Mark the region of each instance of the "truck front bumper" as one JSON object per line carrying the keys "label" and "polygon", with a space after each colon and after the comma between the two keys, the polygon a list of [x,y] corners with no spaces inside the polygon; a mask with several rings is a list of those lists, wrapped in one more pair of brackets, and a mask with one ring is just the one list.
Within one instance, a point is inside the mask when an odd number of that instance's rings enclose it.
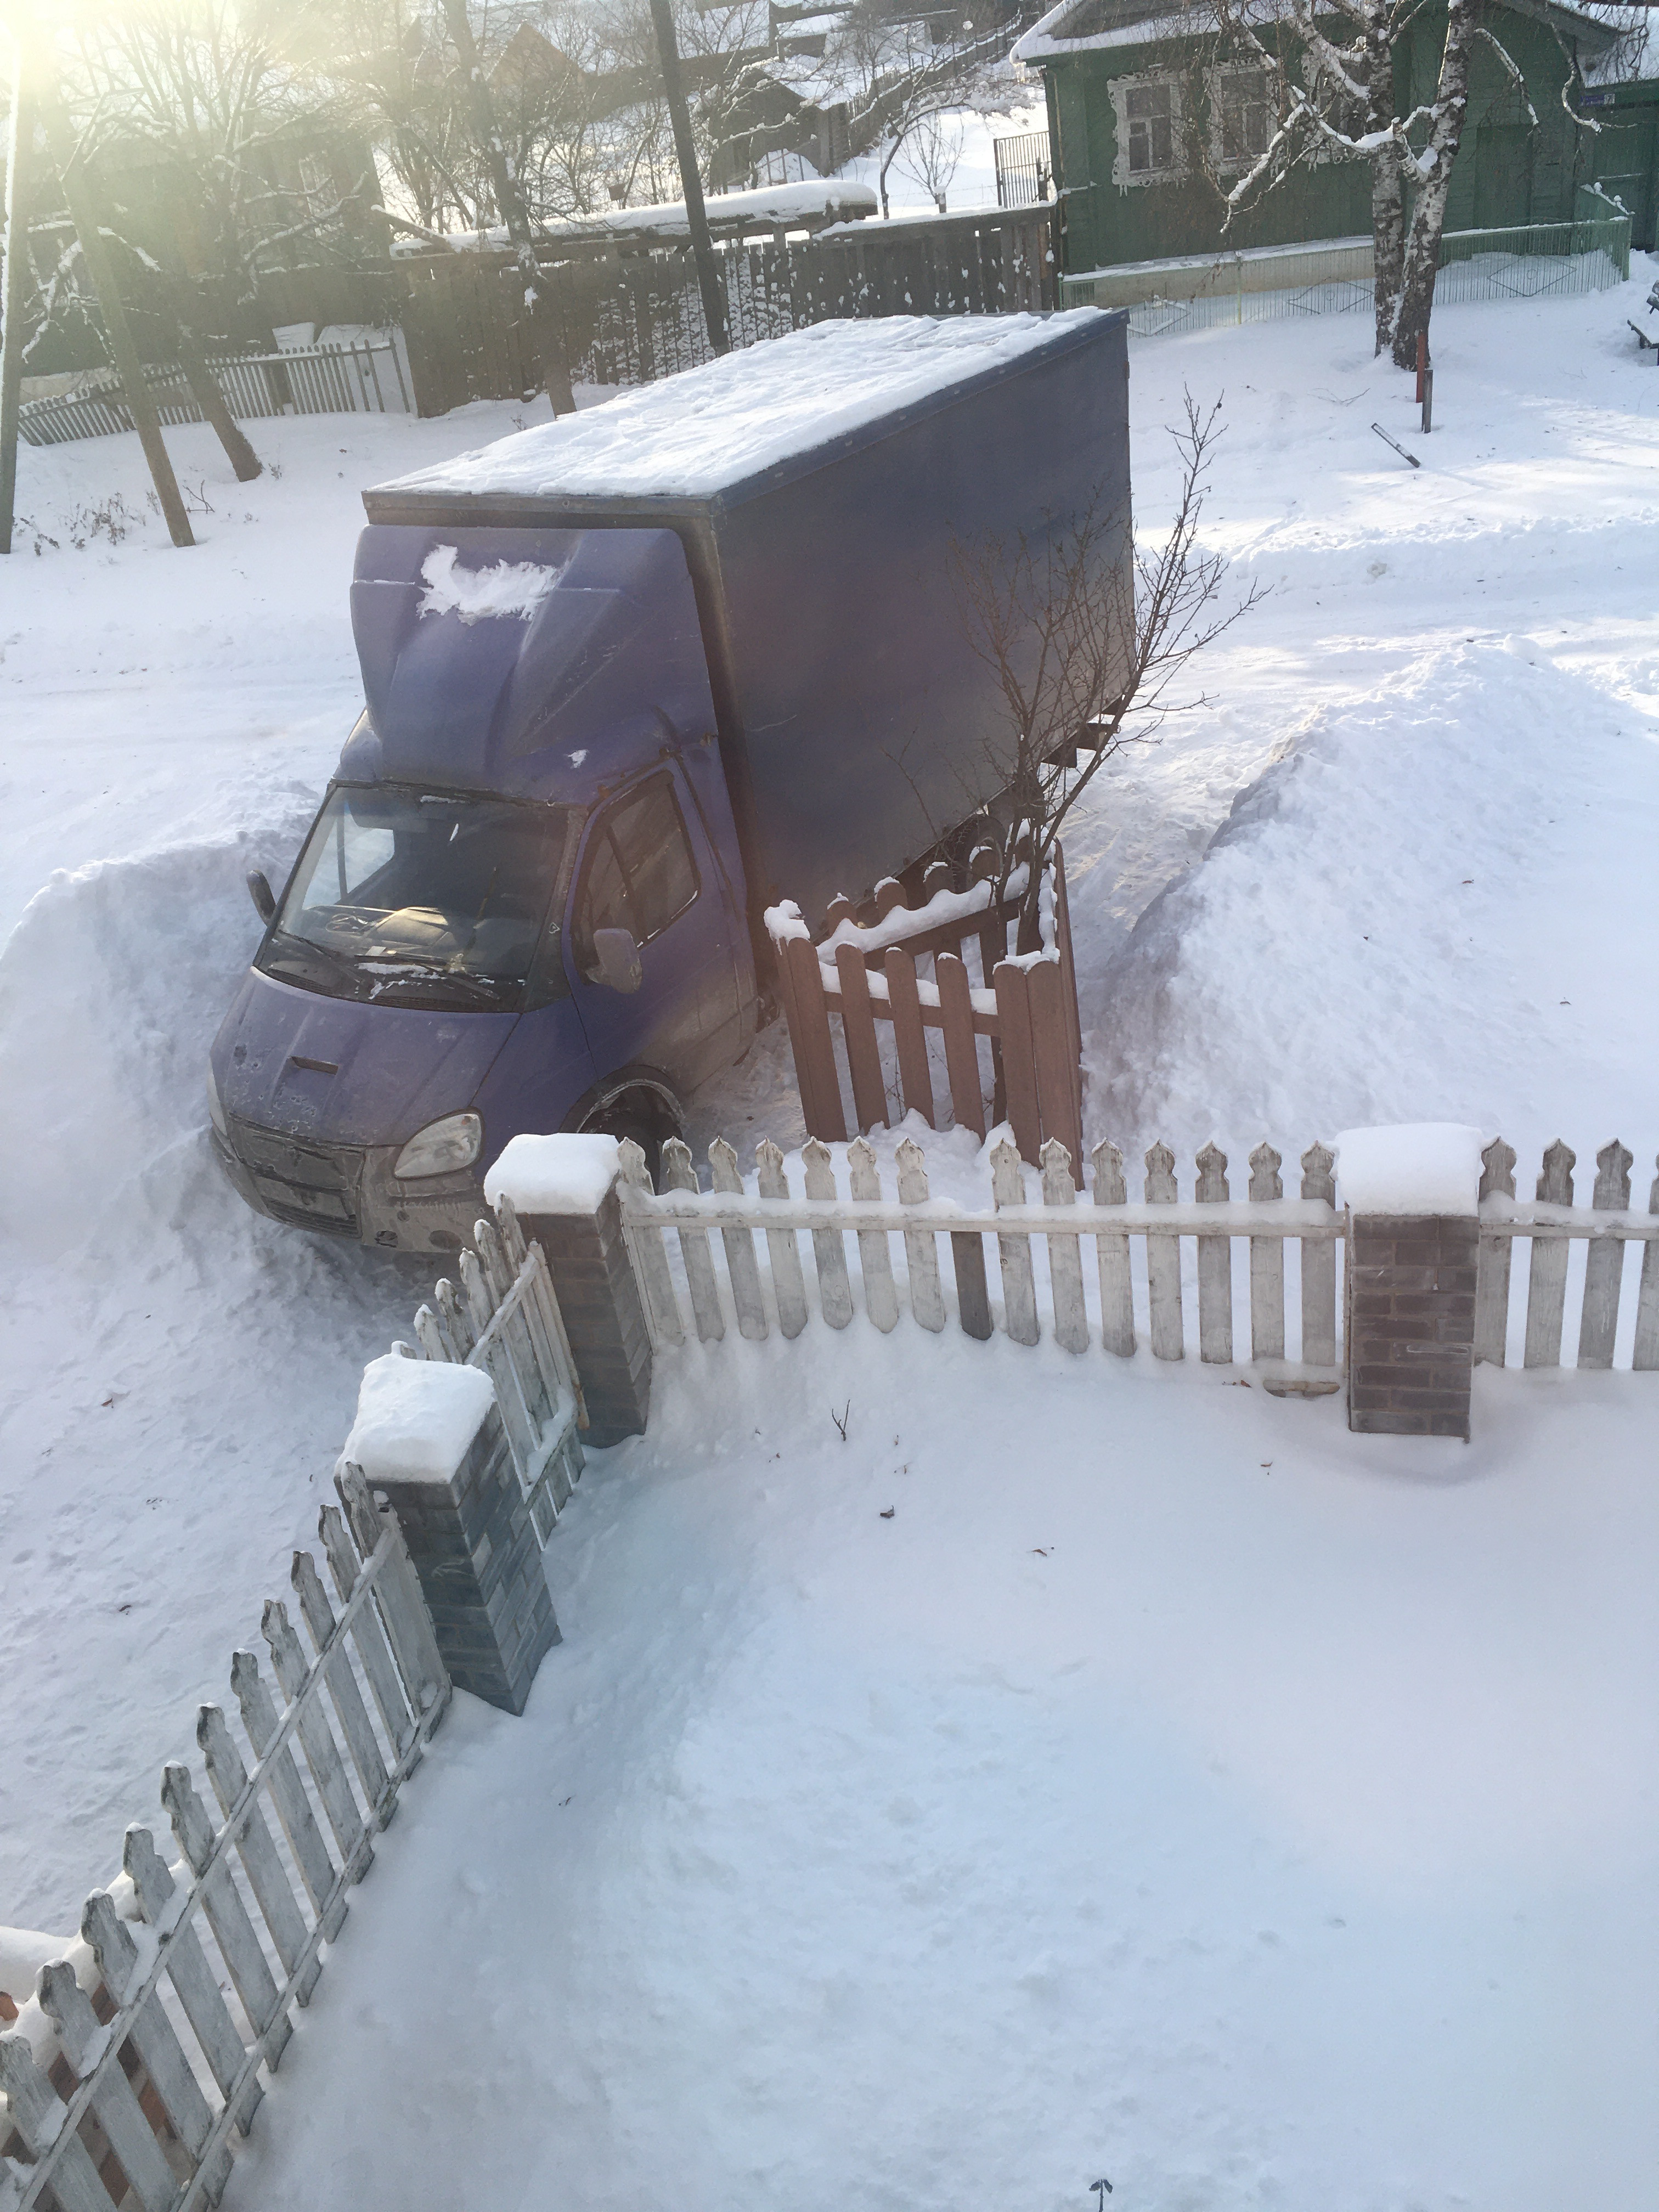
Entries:
{"label": "truck front bumper", "polygon": [[480,1183],[470,1170],[402,1182],[392,1173],[398,1146],[331,1146],[259,1127],[231,1115],[226,1135],[211,1129],[214,1150],[228,1179],[249,1206],[275,1220],[373,1246],[414,1252],[454,1251],[471,1243],[474,1223],[488,1212]]}

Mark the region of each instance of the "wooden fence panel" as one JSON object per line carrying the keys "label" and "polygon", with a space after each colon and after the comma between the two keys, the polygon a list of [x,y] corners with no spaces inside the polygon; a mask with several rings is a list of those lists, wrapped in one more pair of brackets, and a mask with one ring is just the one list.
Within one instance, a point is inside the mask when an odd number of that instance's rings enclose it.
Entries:
{"label": "wooden fence panel", "polygon": [[884,969],[904,1109],[920,1114],[931,1128],[935,1121],[933,1098],[915,959],[896,945],[887,950]]}
{"label": "wooden fence panel", "polygon": [[[1649,1241],[1644,1247],[1639,1283],[1638,1310],[1632,1368],[1637,1371],[1659,1370],[1659,1239]],[[1656,1177],[1650,1189],[1649,1209],[1650,1215],[1659,1216],[1659,1176]]]}
{"label": "wooden fence panel", "polygon": [[[1502,1367],[1505,1364],[1511,1270],[1511,1240],[1483,1229],[1479,1247],[1474,1359]],[[1479,1195],[1482,1203],[1494,1196],[1514,1198],[1516,1152],[1499,1137],[1488,1145],[1482,1152],[1483,1170]]]}
{"label": "wooden fence panel", "polygon": [[[1081,1353],[1089,1347],[1090,1332],[1084,1288],[1080,1238],[1076,1234],[1051,1230],[1048,1238],[1051,1294],[1056,1340],[1068,1352]],[[1042,1147],[1042,1186],[1044,1205],[1060,1212],[1073,1206],[1075,1200],[1073,1164],[1063,1145],[1051,1138]]]}
{"label": "wooden fence panel", "polygon": [[[1029,1346],[1039,1341],[1040,1333],[1030,1237],[1028,1234],[999,1231],[998,1241],[1006,1331],[1012,1341]],[[1006,1208],[1024,1206],[1024,1177],[1018,1152],[1004,1139],[992,1149],[991,1160],[994,1203],[1000,1212]]]}
{"label": "wooden fence panel", "polygon": [[[1097,1234],[1097,1261],[1103,1322],[1103,1348],[1118,1357],[1132,1357],[1135,1350],[1135,1332],[1128,1236],[1123,1232],[1103,1231]],[[1126,1205],[1127,1196],[1121,1152],[1115,1145],[1104,1139],[1094,1148],[1094,1202],[1097,1207],[1118,1207]]]}
{"label": "wooden fence panel", "polygon": [[[1622,1243],[1609,1240],[1590,1243],[1587,1254],[1577,1363],[1583,1368],[1611,1369],[1616,1337],[1625,1247]],[[1626,1211],[1629,1207],[1633,1155],[1615,1139],[1597,1154],[1598,1170],[1591,1206],[1599,1211]]]}
{"label": "wooden fence panel", "polygon": [[[812,1236],[821,1312],[828,1325],[840,1329],[849,1325],[853,1316],[853,1301],[841,1229],[813,1229]],[[805,1194],[809,1200],[833,1200],[837,1196],[830,1155],[824,1146],[814,1139],[802,1149]]]}
{"label": "wooden fence panel", "polygon": [[[1307,1366],[1331,1368],[1336,1361],[1336,1289],[1334,1243],[1327,1241],[1303,1239],[1300,1247],[1301,1307],[1301,1358]],[[1301,1155],[1303,1200],[1335,1205],[1334,1154],[1317,1141]]]}
{"label": "wooden fence panel", "polygon": [[[1206,1364],[1231,1364],[1233,1350],[1232,1327],[1231,1237],[1200,1236],[1197,1240],[1200,1359]],[[1226,1176],[1227,1158],[1212,1142],[1197,1155],[1196,1201],[1206,1204],[1226,1202],[1230,1195]]]}
{"label": "wooden fence panel", "polygon": [[[1253,1236],[1249,1243],[1251,1358],[1257,1362],[1284,1359],[1285,1345],[1284,1250],[1283,1239]],[[1268,1204],[1282,1200],[1281,1155],[1264,1141],[1249,1155],[1250,1176],[1249,1192],[1252,1203]]]}
{"label": "wooden fence panel", "polygon": [[[740,1335],[750,1340],[763,1340],[769,1334],[752,1232],[745,1229],[724,1229],[721,1233]],[[708,1148],[713,1188],[741,1194],[744,1188],[734,1148],[722,1138]]]}
{"label": "wooden fence panel", "polygon": [[[681,1251],[698,1336],[702,1341],[723,1340],[725,1329],[707,1234],[700,1230],[680,1230]],[[661,1148],[661,1176],[664,1188],[696,1192],[699,1187],[689,1150],[679,1139],[669,1139]]]}
{"label": "wooden fence panel", "polygon": [[[939,1266],[936,1237],[931,1229],[907,1228],[904,1232],[907,1272],[912,1315],[921,1326],[935,1334],[945,1329],[945,1314]],[[906,1137],[896,1147],[895,1159],[900,1203],[907,1206],[927,1205],[930,1194],[924,1154],[914,1140]]]}
{"label": "wooden fence panel", "polygon": [[844,944],[837,949],[836,964],[839,983],[842,1021],[859,1131],[888,1125],[885,1086],[863,955]]}
{"label": "wooden fence panel", "polygon": [[986,1132],[980,1068],[975,1036],[971,991],[964,963],[957,953],[936,954],[933,963],[940,1009],[953,1116],[956,1126],[969,1129],[982,1140]]}
{"label": "wooden fence panel", "polygon": [[[769,1229],[766,1233],[769,1265],[781,1333],[788,1340],[801,1334],[808,1317],[802,1268],[796,1231],[787,1229]],[[770,1139],[763,1139],[757,1151],[757,1190],[762,1199],[787,1200],[788,1193],[782,1152]]]}

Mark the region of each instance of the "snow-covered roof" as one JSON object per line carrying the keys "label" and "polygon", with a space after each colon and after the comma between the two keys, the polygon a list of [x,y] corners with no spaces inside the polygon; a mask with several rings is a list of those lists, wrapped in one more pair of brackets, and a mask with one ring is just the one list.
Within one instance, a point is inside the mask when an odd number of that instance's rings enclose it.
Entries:
{"label": "snow-covered roof", "polygon": [[[1190,0],[1190,5],[1171,8],[1166,0],[1060,0],[1013,46],[1010,58],[1025,65],[1086,52],[1152,45],[1188,37],[1213,35],[1219,26],[1212,0]],[[1503,6],[1543,21],[1553,19],[1585,39],[1598,52],[1618,32],[1609,27],[1608,17],[1637,12],[1626,8],[1571,5],[1567,0],[1500,0]],[[1247,11],[1266,21],[1276,19],[1275,0],[1247,0]]]}
{"label": "snow-covered roof", "polygon": [[[749,228],[799,228],[807,223],[860,219],[878,211],[879,198],[872,188],[854,179],[830,178],[764,185],[747,191],[709,195],[705,204],[711,230],[719,234]],[[588,239],[642,234],[669,236],[690,234],[685,202],[680,200],[552,221],[540,226],[540,234],[550,239]],[[449,234],[449,244],[461,251],[503,250],[508,243],[506,229],[497,225],[483,231],[468,230]],[[418,241],[402,251],[418,253],[430,249]]]}
{"label": "snow-covered roof", "polygon": [[808,327],[625,393],[602,406],[545,423],[378,487],[377,494],[554,498],[560,495],[708,496],[941,392],[963,380],[1070,337],[1095,310],[1085,308],[1056,314],[832,320]]}

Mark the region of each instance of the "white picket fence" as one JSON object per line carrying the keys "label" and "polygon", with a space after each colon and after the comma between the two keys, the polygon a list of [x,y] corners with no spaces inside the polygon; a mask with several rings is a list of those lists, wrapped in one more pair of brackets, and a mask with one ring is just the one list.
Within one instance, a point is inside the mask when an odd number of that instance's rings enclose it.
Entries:
{"label": "white picket fence", "polygon": [[[803,1149],[803,1191],[790,1191],[782,1152],[768,1139],[757,1147],[757,1189],[746,1191],[733,1148],[722,1139],[709,1148],[710,1190],[700,1191],[689,1150],[677,1140],[664,1146],[661,1193],[653,1193],[638,1146],[623,1146],[623,1219],[657,1343],[722,1340],[730,1317],[744,1339],[799,1335],[813,1311],[835,1329],[850,1324],[855,1307],[846,1237],[855,1237],[865,1314],[884,1333],[895,1328],[903,1302],[920,1327],[938,1334],[950,1318],[938,1240],[948,1236],[957,1322],[968,1335],[1037,1344],[1046,1328],[1064,1349],[1133,1354],[1139,1340],[1138,1281],[1150,1349],[1159,1360],[1181,1360],[1188,1347],[1182,1243],[1194,1240],[1198,1355],[1209,1364],[1248,1358],[1316,1388],[1339,1376],[1337,1247],[1345,1240],[1346,1216],[1336,1208],[1333,1152],[1317,1142],[1301,1155],[1300,1196],[1284,1196],[1281,1155],[1264,1142],[1249,1155],[1249,1197],[1231,1197],[1226,1157],[1212,1144],[1197,1154],[1192,1198],[1181,1197],[1173,1152],[1161,1143],[1146,1152],[1142,1201],[1130,1201],[1120,1148],[1103,1141],[1092,1152],[1092,1201],[1078,1200],[1065,1147],[1045,1144],[1036,1203],[1014,1146],[1005,1139],[991,1150],[993,1209],[977,1212],[930,1197],[925,1154],[908,1138],[896,1148],[896,1192],[884,1193],[875,1150],[861,1137],[846,1147],[848,1190],[838,1188],[830,1149],[814,1139]],[[1644,1246],[1630,1364],[1638,1370],[1659,1369],[1659,1180],[1645,1214],[1629,1210],[1631,1153],[1615,1142],[1602,1150],[1592,1206],[1572,1205],[1572,1153],[1561,1144],[1547,1152],[1536,1204],[1514,1200],[1514,1150],[1498,1138],[1484,1152],[1476,1358],[1504,1364],[1510,1318],[1510,1252],[1516,1237],[1531,1242],[1524,1329],[1526,1365],[1559,1364],[1571,1243],[1585,1246],[1577,1364],[1613,1364],[1626,1244]],[[1298,1248],[1298,1360],[1287,1362],[1286,1247]],[[1234,1240],[1247,1243],[1248,1348],[1235,1340]],[[1001,1295],[994,1309],[985,1261],[988,1240],[994,1240]],[[799,1234],[810,1233],[816,1301],[810,1301]],[[719,1231],[726,1282],[718,1277],[709,1232]],[[666,1239],[676,1237],[687,1316]],[[1046,1248],[1046,1269],[1033,1263],[1036,1239]],[[902,1272],[895,1272],[893,1237],[902,1240]],[[1085,1239],[1092,1240],[1094,1267],[1085,1270]]]}
{"label": "white picket fence", "polygon": [[474,1224],[476,1251],[462,1250],[459,1261],[462,1287],[446,1279],[436,1284],[433,1305],[422,1305],[414,1319],[419,1352],[404,1342],[393,1344],[398,1354],[477,1366],[490,1374],[513,1461],[539,1541],[544,1547],[584,1467],[577,1431],[588,1425],[579,1379],[547,1262],[538,1243],[526,1243],[510,1200],[501,1198],[493,1220],[483,1217]]}
{"label": "white picket fence", "polygon": [[321,1514],[321,1540],[340,1608],[337,1613],[312,1555],[295,1553],[291,1581],[312,1648],[309,1654],[281,1601],[266,1603],[261,1625],[272,1668],[268,1680],[252,1650],[238,1651],[230,1671],[252,1765],[218,1705],[201,1707],[196,1735],[220,1817],[216,1824],[185,1765],[168,1764],[161,1791],[181,1856],[169,1867],[144,1826],[127,1830],[122,1880],[86,1899],[80,1946],[40,1972],[38,1996],[0,2041],[0,2205],[6,2211],[107,2212],[129,2204],[149,2212],[187,2212],[219,2201],[230,2172],[233,2137],[245,2135],[292,2033],[291,2007],[307,2003],[347,1911],[346,1891],[368,1870],[374,1831],[384,1826],[449,1702],[450,1685],[396,1520],[379,1513],[360,1471],[346,1467],[338,1478],[344,1516],[332,1506]]}

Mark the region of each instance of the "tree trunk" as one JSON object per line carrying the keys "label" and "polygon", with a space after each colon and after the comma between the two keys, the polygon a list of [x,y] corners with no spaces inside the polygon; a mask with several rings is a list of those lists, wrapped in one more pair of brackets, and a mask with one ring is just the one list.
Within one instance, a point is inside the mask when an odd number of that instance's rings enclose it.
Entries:
{"label": "tree trunk", "polygon": [[[173,543],[179,549],[193,546],[194,540],[124,307],[76,140],[57,84],[41,82],[40,106],[53,159],[85,266],[97,298],[111,359],[139,437]],[[36,58],[31,53],[31,74]]]}
{"label": "tree trunk", "polygon": [[[1371,173],[1376,352],[1379,355],[1390,346],[1403,272],[1405,235],[1404,184],[1398,149],[1391,142],[1371,157]],[[1386,18],[1378,11],[1367,26],[1367,105],[1364,126],[1368,133],[1388,130],[1395,115],[1394,52]]]}
{"label": "tree trunk", "polygon": [[213,427],[240,482],[250,482],[262,474],[262,465],[251,443],[234,420],[189,321],[185,287],[176,278],[167,288],[177,337],[179,356],[192,393],[205,421]]}
{"label": "tree trunk", "polygon": [[555,416],[576,411],[562,334],[556,329],[550,288],[538,264],[526,208],[498,127],[466,11],[466,0],[444,0],[445,16],[462,65],[475,143],[489,173],[496,204],[518,263],[524,288],[524,303],[531,321],[538,366]]}
{"label": "tree trunk", "polygon": [[1404,268],[1392,337],[1392,356],[1397,367],[1411,370],[1417,366],[1419,337],[1428,334],[1440,244],[1453,167],[1467,112],[1471,58],[1476,26],[1472,0],[1451,0],[1432,127],[1424,158],[1433,157],[1428,176],[1419,183],[1406,246]]}
{"label": "tree trunk", "polygon": [[25,248],[27,225],[23,211],[26,162],[31,149],[32,111],[27,94],[23,42],[17,40],[7,162],[3,276],[3,293],[0,296],[0,554],[11,552],[14,522],[18,421],[24,343],[23,313],[28,266]]}
{"label": "tree trunk", "polygon": [[717,356],[727,354],[731,346],[725,295],[709,232],[682,76],[678,46],[669,0],[650,0],[651,13],[687,212],[688,224],[710,346]]}

